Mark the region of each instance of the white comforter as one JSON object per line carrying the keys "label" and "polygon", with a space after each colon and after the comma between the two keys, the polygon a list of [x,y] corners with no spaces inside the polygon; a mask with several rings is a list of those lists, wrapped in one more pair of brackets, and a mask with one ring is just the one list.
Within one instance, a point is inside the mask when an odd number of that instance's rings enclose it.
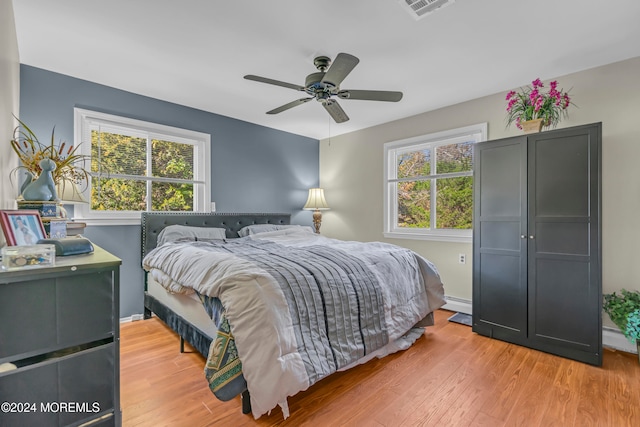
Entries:
{"label": "white comforter", "polygon": [[[271,274],[248,260],[230,253],[212,253],[203,248],[183,242],[171,242],[150,251],[143,261],[144,268],[150,272],[154,279],[171,292],[189,293],[194,291],[220,299],[233,333],[250,395],[253,415],[256,419],[280,404],[286,419],[289,414],[286,398],[306,389],[316,380],[311,381],[304,364],[306,360],[300,354],[289,306],[281,288]],[[376,357],[380,357],[409,346],[422,334],[422,330],[411,329],[423,318],[444,304],[444,291],[437,271],[431,263],[413,252],[393,245],[377,242],[367,243],[339,241],[301,230],[289,229],[254,235],[244,239],[266,240],[290,247],[330,246],[349,253],[362,260],[374,272],[381,289],[383,304],[385,328],[388,334],[388,344],[369,353],[355,362],[338,368],[343,370]]]}

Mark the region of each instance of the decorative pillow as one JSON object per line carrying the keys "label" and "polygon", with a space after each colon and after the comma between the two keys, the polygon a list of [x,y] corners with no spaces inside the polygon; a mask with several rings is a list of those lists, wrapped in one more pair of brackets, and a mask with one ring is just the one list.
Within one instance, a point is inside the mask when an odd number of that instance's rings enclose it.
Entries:
{"label": "decorative pillow", "polygon": [[299,228],[302,230],[313,232],[311,228],[307,226],[295,225],[289,225],[267,224],[256,224],[252,225],[246,226],[239,230],[238,233],[239,237],[244,237],[260,233],[269,232],[287,229],[294,228]]}
{"label": "decorative pillow", "polygon": [[194,240],[205,239],[226,239],[226,229],[222,228],[204,227],[198,227],[179,225],[170,225],[162,230],[158,236],[158,246],[170,241],[174,241],[182,239]]}

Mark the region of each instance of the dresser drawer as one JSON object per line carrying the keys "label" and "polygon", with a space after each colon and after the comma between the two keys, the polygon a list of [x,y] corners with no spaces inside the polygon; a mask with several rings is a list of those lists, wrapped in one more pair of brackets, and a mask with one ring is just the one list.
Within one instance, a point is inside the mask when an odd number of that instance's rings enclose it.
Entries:
{"label": "dresser drawer", "polygon": [[[115,344],[111,343],[66,356],[49,360],[0,375],[0,395],[4,401],[16,404],[20,412],[0,412],[0,425],[4,427],[33,425],[52,426],[63,426],[100,417],[113,412],[115,406],[114,395]],[[114,421],[111,416],[95,425],[113,425]],[[29,412],[25,412],[23,408],[28,408]]]}
{"label": "dresser drawer", "polygon": [[112,271],[79,273],[63,277],[0,284],[0,312],[7,321],[0,325],[0,362],[11,361],[79,344],[113,336],[114,322],[113,316],[114,308]]}

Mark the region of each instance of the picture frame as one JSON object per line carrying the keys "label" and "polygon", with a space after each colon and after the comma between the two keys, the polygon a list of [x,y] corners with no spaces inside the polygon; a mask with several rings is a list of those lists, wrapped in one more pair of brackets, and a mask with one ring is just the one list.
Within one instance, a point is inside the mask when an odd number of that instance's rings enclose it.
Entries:
{"label": "picture frame", "polygon": [[[53,238],[58,239],[67,237],[67,226],[66,220],[50,220],[48,229],[49,231],[49,238]],[[47,227],[45,227],[46,232]]]}
{"label": "picture frame", "polygon": [[46,233],[38,210],[0,210],[0,225],[4,234],[5,239],[8,246],[18,246],[33,245],[37,244],[38,240],[46,238]]}

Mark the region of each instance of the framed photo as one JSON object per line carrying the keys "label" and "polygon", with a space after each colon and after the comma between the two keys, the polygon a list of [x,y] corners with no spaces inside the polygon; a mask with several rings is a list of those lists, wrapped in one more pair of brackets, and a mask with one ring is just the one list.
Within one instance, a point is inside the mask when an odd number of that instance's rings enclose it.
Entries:
{"label": "framed photo", "polygon": [[36,245],[38,240],[46,238],[46,233],[38,210],[0,210],[0,222],[6,241],[9,246],[13,246]]}
{"label": "framed photo", "polygon": [[[65,238],[67,235],[67,229],[66,220],[50,220],[49,223],[49,238]],[[45,229],[46,231],[46,226]]]}

